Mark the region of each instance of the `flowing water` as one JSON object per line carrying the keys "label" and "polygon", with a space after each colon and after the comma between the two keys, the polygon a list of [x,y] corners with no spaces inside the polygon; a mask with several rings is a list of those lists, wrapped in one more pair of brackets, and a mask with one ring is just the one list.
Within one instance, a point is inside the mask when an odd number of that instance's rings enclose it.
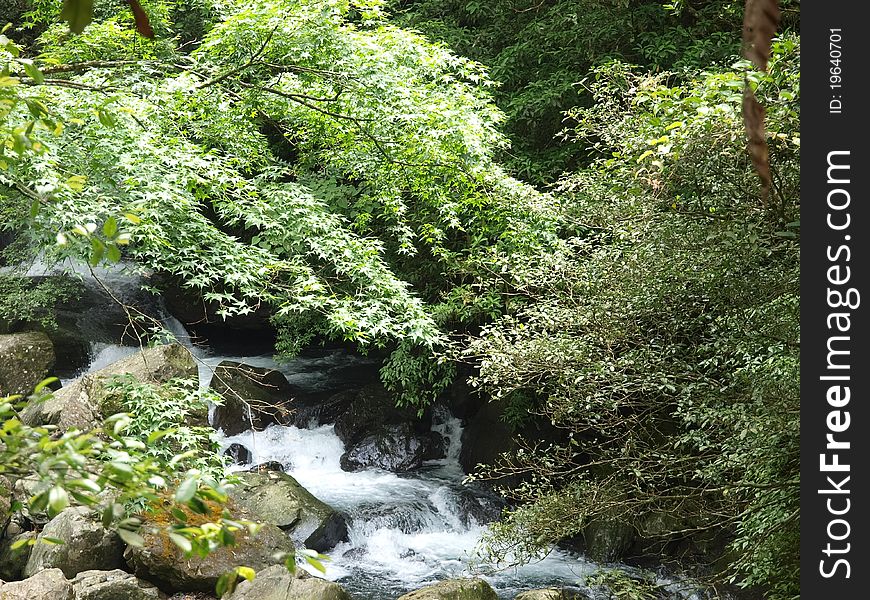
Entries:
{"label": "flowing water", "polygon": [[[488,571],[487,565],[475,565],[475,550],[486,529],[483,517],[497,511],[498,501],[482,492],[476,492],[461,484],[462,472],[458,462],[460,426],[458,421],[443,414],[435,426],[448,435],[450,442],[447,458],[430,462],[417,472],[400,475],[378,470],[344,472],[338,464],[345,447],[329,425],[308,429],[273,425],[261,432],[248,432],[220,439],[224,448],[237,442],[252,450],[254,463],[277,461],[308,490],[349,517],[349,541],[339,544],[331,553],[325,577],[340,582],[356,599],[387,600],[437,580]],[[579,556],[557,551],[536,564],[484,576],[504,598],[512,598],[520,590],[551,585],[575,585],[596,568]]]}
{"label": "flowing water", "polygon": [[[342,471],[338,462],[345,449],[330,425],[303,428],[273,425],[260,432],[248,431],[232,437],[218,436],[223,449],[236,442],[251,450],[254,464],[275,461],[317,497],[347,515],[349,538],[330,551],[325,576],[340,583],[357,600],[392,600],[409,591],[446,578],[474,575],[484,577],[503,599],[512,599],[519,591],[550,586],[582,587],[585,577],[601,568],[580,555],[558,550],[538,562],[502,571],[479,562],[475,552],[488,528],[486,524],[500,510],[499,500],[486,492],[461,483],[464,475],[459,462],[461,423],[445,409],[436,406],[433,428],[449,440],[445,458],[428,462],[416,472],[399,474],[373,469],[351,472]],[[374,372],[375,361],[341,350],[311,352],[290,361],[277,363],[271,355],[238,353],[192,344],[186,329],[157,304],[154,315],[175,338],[190,348],[199,365],[201,386],[207,386],[216,365],[227,360],[280,370],[296,390],[315,395],[358,385]],[[77,374],[96,370],[136,351],[135,347],[101,343],[92,344],[92,362]],[[671,597],[698,600],[694,594],[675,591]],[[585,589],[594,599],[599,597],[596,591]]]}

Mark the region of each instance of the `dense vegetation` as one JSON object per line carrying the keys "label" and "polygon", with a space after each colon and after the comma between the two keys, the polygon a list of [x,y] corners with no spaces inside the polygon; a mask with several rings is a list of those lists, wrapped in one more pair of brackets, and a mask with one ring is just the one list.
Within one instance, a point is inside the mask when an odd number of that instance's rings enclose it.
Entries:
{"label": "dense vegetation", "polygon": [[[531,439],[477,476],[523,475],[505,494],[516,502],[488,540],[487,550],[496,557],[532,558],[602,522],[629,526],[655,553],[674,548],[683,537],[724,540],[710,581],[728,580],[777,600],[798,597],[799,48],[796,5],[783,1],[784,19],[766,74],[738,58],[743,3],[725,0],[660,2],[592,0],[383,3],[379,0],[153,0],[143,3],[156,37],[140,37],[126,3],[98,0],[93,23],[76,36],[60,18],[61,1],[35,0],[27,7],[10,1],[3,14],[15,24],[0,37],[0,230],[13,238],[0,265],[41,257],[46,261],[125,262],[200,294],[222,316],[246,314],[266,305],[279,332],[277,351],[287,355],[328,338],[388,352],[380,376],[401,402],[422,408],[446,391],[462,363],[472,366],[473,384],[517,426],[539,418],[556,426],[552,439]],[[740,105],[747,84],[766,108],[773,186],[764,198],[748,154]],[[0,299],[0,318],[51,319],[44,311],[64,290],[30,293],[21,282],[0,280],[15,301]],[[182,383],[152,389],[121,381],[142,406],[163,402],[181,412],[191,391]],[[4,450],[32,466],[41,431],[4,429]],[[122,447],[165,428],[122,421],[110,435]],[[99,438],[68,435],[59,441],[92,459],[104,452]],[[173,458],[168,452],[145,458],[130,493]],[[59,480],[38,502],[56,508],[68,500]],[[221,486],[213,481],[200,492],[219,499]],[[29,442],[9,446],[12,433]],[[180,499],[193,499],[189,483]]]}

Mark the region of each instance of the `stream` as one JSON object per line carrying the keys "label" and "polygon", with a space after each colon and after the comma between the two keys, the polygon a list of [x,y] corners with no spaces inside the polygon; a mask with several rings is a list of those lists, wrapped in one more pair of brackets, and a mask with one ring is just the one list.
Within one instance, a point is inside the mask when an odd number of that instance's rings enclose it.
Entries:
{"label": "stream", "polygon": [[[217,434],[222,451],[234,443],[244,445],[251,453],[254,464],[276,461],[312,494],[347,515],[349,539],[330,550],[325,577],[341,584],[356,600],[393,600],[405,593],[443,579],[473,575],[485,578],[503,599],[513,599],[520,591],[551,586],[563,586],[582,590],[593,599],[608,597],[583,586],[584,578],[601,567],[576,553],[556,549],[542,560],[515,568],[497,570],[476,560],[475,552],[487,530],[485,515],[498,514],[499,501],[488,492],[462,484],[464,475],[459,460],[462,423],[442,407],[436,407],[432,427],[449,440],[445,458],[429,461],[415,472],[399,474],[373,469],[345,473],[338,463],[345,448],[330,424],[308,428],[273,425],[261,432],[248,431],[229,437]],[[355,385],[353,373],[375,373],[376,362],[343,350],[311,350],[292,360],[278,363],[269,353],[237,352],[223,344],[219,349],[202,343],[192,344],[186,328],[157,304],[159,315],[168,331],[191,350],[200,366],[200,385],[207,387],[215,367],[225,359],[281,371],[295,388],[315,395]],[[105,366],[136,351],[135,347],[93,342],[90,365],[63,379],[65,383],[76,376]],[[685,590],[671,579],[660,581],[674,584],[673,599],[700,600],[703,596]]]}

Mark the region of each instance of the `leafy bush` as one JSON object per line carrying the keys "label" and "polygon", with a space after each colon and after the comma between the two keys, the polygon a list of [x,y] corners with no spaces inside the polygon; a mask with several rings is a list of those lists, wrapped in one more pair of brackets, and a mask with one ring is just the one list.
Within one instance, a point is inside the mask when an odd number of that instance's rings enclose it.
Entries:
{"label": "leafy bush", "polygon": [[[488,547],[496,557],[512,553],[536,554],[602,520],[631,524],[653,550],[685,537],[710,532],[726,536],[733,551],[725,577],[741,585],[766,588],[769,598],[786,599],[797,595],[799,488],[799,222],[798,43],[788,36],[777,42],[770,74],[746,73],[743,63],[732,70],[710,70],[679,86],[665,86],[666,75],[643,76],[617,63],[601,69],[592,87],[598,100],[594,108],[577,110],[577,143],[598,142],[598,151],[611,153],[592,170],[563,179],[566,212],[577,233],[564,254],[539,264],[537,282],[525,291],[537,301],[483,329],[465,354],[477,358],[481,371],[476,383],[497,398],[521,393],[537,397],[536,410],[566,432],[566,442],[550,446],[530,441],[523,451],[507,455],[483,478],[507,472],[528,474],[526,482],[506,492],[519,503],[505,521],[495,526]],[[767,204],[758,198],[758,180],[744,155],[739,86],[745,76],[755,85],[768,108],[771,148],[779,180]]]}

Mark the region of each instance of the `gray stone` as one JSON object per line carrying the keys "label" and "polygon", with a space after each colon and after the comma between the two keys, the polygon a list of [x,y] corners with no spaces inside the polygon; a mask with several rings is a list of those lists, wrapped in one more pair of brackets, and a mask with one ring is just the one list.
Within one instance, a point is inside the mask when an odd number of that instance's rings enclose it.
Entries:
{"label": "gray stone", "polygon": [[[96,569],[114,569],[122,566],[123,543],[114,531],[108,530],[98,521],[98,517],[88,507],[71,507],[66,509],[51,520],[39,535],[24,570],[24,576],[29,577],[44,569],[58,568],[70,579],[82,571]],[[64,542],[59,544],[44,541],[45,538],[54,538]]]}
{"label": "gray stone", "polygon": [[32,549],[31,545],[27,544],[14,550],[12,549],[12,545],[19,541],[26,540],[35,540],[37,533],[30,531],[10,535],[8,528],[6,534],[0,541],[0,580],[9,581],[16,581],[22,579],[25,566],[29,558]]}
{"label": "gray stone", "polygon": [[[146,522],[140,532],[145,540],[143,546],[129,546],[124,554],[130,567],[137,576],[148,581],[159,582],[162,589],[167,592],[197,591],[212,592],[219,577],[240,565],[248,566],[257,572],[275,563],[274,553],[295,553],[295,544],[281,529],[270,523],[263,523],[255,535],[251,535],[245,530],[234,532],[236,545],[219,547],[204,558],[194,556],[189,558],[168,538],[165,527]],[[229,513],[240,519],[257,520],[254,516],[232,500],[225,505]],[[196,518],[212,521],[221,517],[221,508],[215,507],[213,514]]]}
{"label": "gray stone", "polygon": [[88,570],[77,574],[73,580],[72,584],[76,600],[163,600],[166,596],[153,585],[119,569],[105,571],[99,570]]}
{"label": "gray stone", "polygon": [[242,506],[262,520],[275,525],[285,531],[296,541],[311,549],[321,552],[326,551],[347,538],[347,525],[343,516],[331,507],[315,497],[292,477],[285,473],[273,471],[239,473],[240,483],[231,492],[231,496]]}
{"label": "gray stone", "polygon": [[442,581],[401,596],[398,600],[498,600],[496,593],[488,583],[478,578],[471,579],[454,579]]}
{"label": "gray stone", "polygon": [[[115,375],[129,374],[141,382],[152,383],[163,383],[174,378],[198,378],[198,369],[189,351],[178,343],[143,349],[106,367],[75,380],[54,393],[53,397],[43,402],[31,402],[22,413],[22,421],[31,426],[53,424],[63,431],[72,428],[88,430],[98,426],[102,419],[122,410],[107,392],[105,383]],[[205,413],[196,416],[190,424],[205,424]]]}
{"label": "gray stone", "polygon": [[26,395],[31,394],[35,386],[49,375],[50,370],[54,364],[55,358],[52,342],[44,333],[37,332],[21,333],[0,335],[0,397],[19,394]]}
{"label": "gray stone", "polygon": [[305,578],[296,578],[289,573],[286,568],[280,565],[276,565],[259,572],[254,580],[241,582],[233,593],[226,597],[226,600],[351,600],[351,596],[338,584],[313,577]]}
{"label": "gray stone", "polygon": [[0,583],[0,600],[75,600],[72,586],[59,569],[46,569],[25,580],[11,583]]}
{"label": "gray stone", "polygon": [[213,426],[229,437],[250,429],[261,430],[273,423],[288,424],[291,420],[288,404],[291,399],[292,389],[289,383],[282,373],[273,369],[256,367],[232,361],[223,361],[216,368],[210,386],[215,391],[223,398],[223,404],[215,408],[213,415]]}
{"label": "gray stone", "polygon": [[595,560],[603,562],[609,562],[621,558],[631,547],[635,540],[636,534],[634,529],[631,525],[614,520],[600,520],[589,523],[583,530],[583,536],[586,547],[586,553]]}
{"label": "gray stone", "polygon": [[417,433],[409,422],[385,426],[360,440],[350,447],[341,458],[341,468],[346,471],[354,471],[370,468],[378,468],[393,472],[406,472],[420,467],[427,456],[431,454],[432,435]]}
{"label": "gray stone", "polygon": [[531,590],[518,594],[514,600],[591,600],[591,596],[578,590],[574,590],[563,588],[551,587],[551,588]]}

